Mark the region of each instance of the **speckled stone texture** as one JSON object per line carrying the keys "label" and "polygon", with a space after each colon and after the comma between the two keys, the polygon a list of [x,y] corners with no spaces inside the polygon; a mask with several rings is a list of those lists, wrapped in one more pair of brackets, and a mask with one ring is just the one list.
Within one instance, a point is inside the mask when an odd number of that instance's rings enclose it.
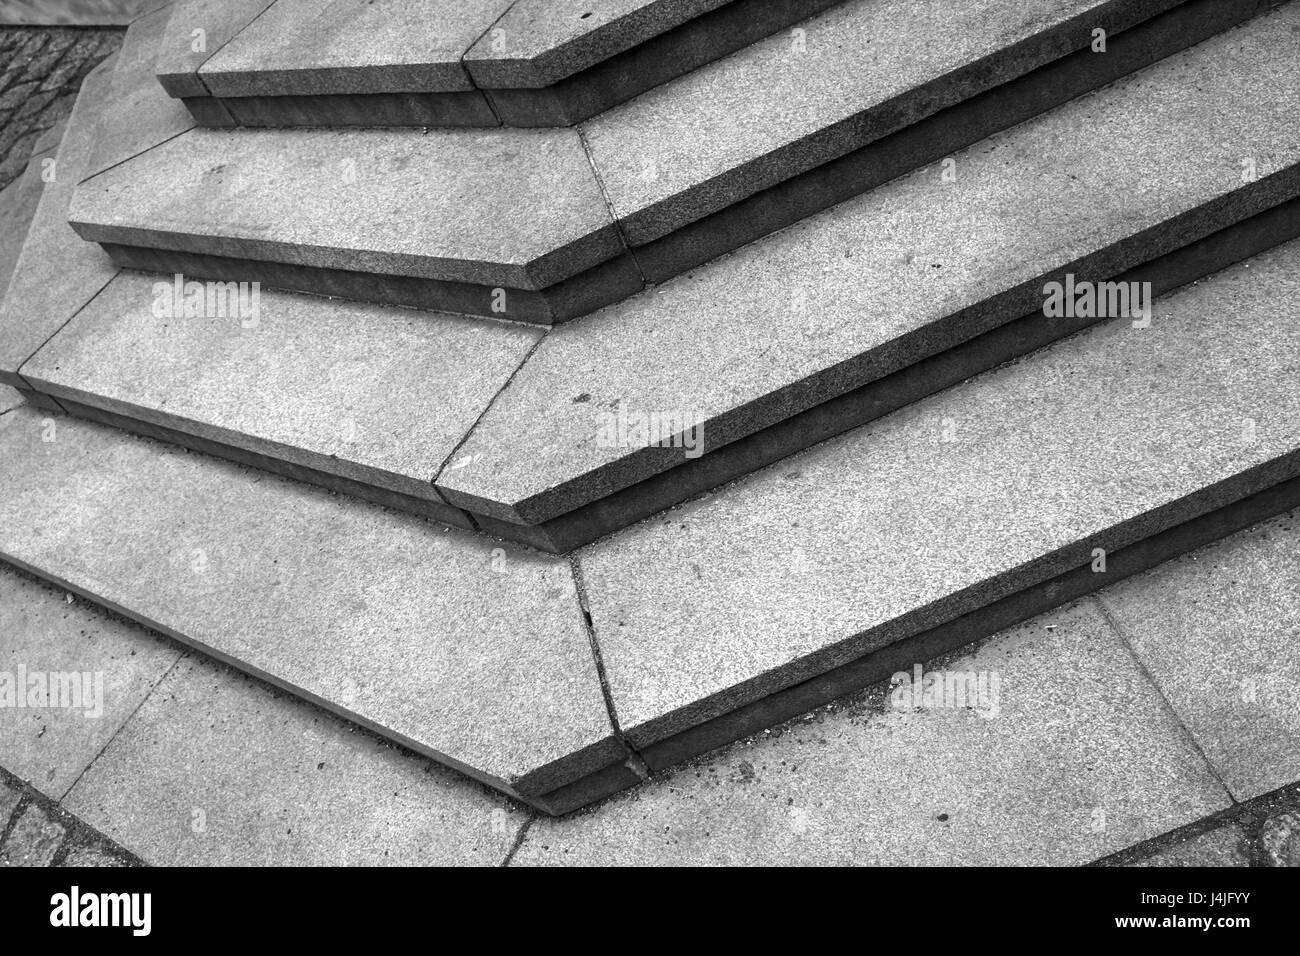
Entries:
{"label": "speckled stone texture", "polygon": [[1160,301],[1150,329],[1117,319],[949,390],[579,552],[592,620],[621,727],[639,748],[1073,568],[1089,566],[1097,547],[1110,552],[1293,476],[1300,467],[1300,401],[1290,369],[1300,357],[1300,331],[1288,316],[1300,284],[1300,243],[1292,243]]}
{"label": "speckled stone texture", "polygon": [[609,0],[594,4],[587,0],[517,0],[467,54],[466,66],[480,87],[535,88],[547,86],[725,4],[729,0]]}
{"label": "speckled stone texture", "polygon": [[70,793],[66,806],[153,865],[498,865],[509,851],[527,811],[437,765],[387,744],[327,713],[220,666],[190,659],[178,666]]}
{"label": "speckled stone texture", "polygon": [[[265,290],[247,290],[248,313],[184,315],[185,295],[177,295],[174,277],[123,272],[22,367],[23,379],[45,393],[231,446],[421,499],[441,501],[431,480],[541,335],[539,330]],[[177,313],[158,315],[159,303]]]}
{"label": "speckled stone texture", "polygon": [[342,714],[498,788],[536,796],[622,762],[626,752],[613,735],[569,565],[527,553],[503,554],[490,539],[448,529],[224,462],[65,417],[48,423],[37,413],[20,408],[0,418],[0,556],[158,630]]}
{"label": "speckled stone texture", "polygon": [[0,708],[0,764],[52,799],[60,800],[180,656],[180,648],[168,641],[142,640],[142,630],[93,609],[85,601],[69,600],[68,594],[19,575],[7,567],[0,567],[0,632],[6,636],[0,650],[0,673],[79,675],[81,688],[80,707],[31,706]]}
{"label": "speckled stone texture", "polygon": [[1196,552],[1108,591],[1104,601],[1111,615],[1234,796],[1242,802],[1300,780],[1300,643],[1300,591],[1292,583],[1300,580],[1300,523],[1293,513],[1244,532],[1214,548]]}
{"label": "speckled stone texture", "polygon": [[318,0],[278,0],[267,11],[242,30],[204,63],[199,72],[204,86],[215,97],[233,97],[267,95],[358,94],[382,92],[465,91],[474,89],[461,59],[511,5],[511,0],[392,0],[378,5],[368,0],[337,0],[323,7]]}
{"label": "speckled stone texture", "polygon": [[1119,638],[1088,603],[1057,611],[997,635],[972,654],[930,664],[925,669],[998,675],[997,708],[896,709],[882,686],[661,777],[586,814],[560,820],[541,820],[530,828],[511,865],[1078,865],[1093,860],[1230,806],[1230,802]]}
{"label": "speckled stone texture", "polygon": [[0,867],[41,867],[51,865],[65,835],[65,829],[59,822],[51,818],[40,805],[29,804],[19,815],[0,849]]}
{"label": "speckled stone texture", "polygon": [[48,175],[61,139],[61,127],[53,127],[47,137],[42,137],[32,155],[24,175],[0,191],[0,220],[6,224],[0,235],[0,302],[7,290],[45,185],[43,174]]}
{"label": "speckled stone texture", "polygon": [[1250,867],[1250,859],[1244,848],[1244,835],[1237,825],[1229,823],[1181,842],[1170,845],[1131,865],[1143,867]]}
{"label": "speckled stone texture", "polygon": [[87,79],[55,158],[54,180],[46,182],[0,312],[0,383],[22,387],[26,384],[15,374],[19,366],[40,348],[67,318],[102,289],[118,270],[100,249],[79,239],[66,221],[68,207],[79,172],[88,161],[93,145],[93,133],[111,76],[112,60],[102,63]]}
{"label": "speckled stone texture", "polygon": [[580,141],[575,131],[369,130],[298,130],[226,131],[194,129],[81,184],[68,217],[83,239],[321,268],[540,290],[617,256],[623,249]]}
{"label": "speckled stone texture", "polygon": [[176,0],[158,48],[156,74],[158,81],[171,97],[201,97],[209,94],[197,71],[211,57],[272,5],[273,0]]}
{"label": "speckled stone texture", "polygon": [[95,175],[193,127],[195,122],[183,105],[171,99],[161,87],[154,76],[156,54],[171,11],[171,7],[164,7],[132,23],[115,61],[111,85],[100,111],[91,160],[80,173],[81,180]]}
{"label": "speckled stone texture", "polygon": [[[475,464],[438,480],[445,497],[462,507],[513,523],[539,524],[683,462],[682,448],[631,448],[599,440],[601,418],[619,412],[689,415],[702,426],[705,453],[1042,307],[1044,281],[1066,272],[1102,281],[1300,192],[1300,131],[1279,119],[1295,108],[1294,84],[1276,82],[1282,76],[1300,77],[1292,42],[1300,8],[1296,3],[955,155],[956,182],[944,182],[940,166],[918,171],[610,308],[567,324],[550,334],[480,422],[464,448]],[[1253,156],[1261,179],[1243,184],[1241,157]]]}
{"label": "speckled stone texture", "polygon": [[1035,0],[1013,4],[992,0],[954,4],[946,0],[855,0],[800,25],[798,35],[780,34],[656,89],[585,124],[584,134],[612,205],[630,244],[641,245],[811,167],[817,166],[965,98],[1009,80],[1073,50],[1087,47],[1097,26],[1116,32],[1174,5],[1176,0]]}

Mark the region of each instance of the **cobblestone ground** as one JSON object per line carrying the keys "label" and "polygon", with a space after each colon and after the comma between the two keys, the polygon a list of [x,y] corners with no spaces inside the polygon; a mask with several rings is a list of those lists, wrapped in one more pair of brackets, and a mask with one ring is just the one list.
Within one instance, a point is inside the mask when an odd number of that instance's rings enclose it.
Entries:
{"label": "cobblestone ground", "polygon": [[105,57],[116,51],[121,44],[124,31],[119,29],[50,28],[2,28],[0,32],[0,190],[22,174],[36,138],[69,114],[77,91],[86,74]]}
{"label": "cobblestone ground", "polygon": [[101,835],[7,772],[0,768],[0,867],[33,867],[56,866],[113,867],[139,865],[139,860]]}

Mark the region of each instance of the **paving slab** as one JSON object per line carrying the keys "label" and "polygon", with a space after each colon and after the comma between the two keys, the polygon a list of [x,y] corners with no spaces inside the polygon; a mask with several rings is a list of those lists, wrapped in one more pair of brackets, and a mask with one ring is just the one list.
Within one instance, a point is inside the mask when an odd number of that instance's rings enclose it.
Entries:
{"label": "paving slab", "polygon": [[1229,823],[1181,842],[1162,849],[1142,860],[1129,865],[1139,867],[1250,867],[1250,859],[1245,849],[1245,835],[1236,824]]}
{"label": "paving slab", "polygon": [[51,817],[37,803],[29,803],[15,822],[0,848],[0,867],[40,867],[49,866],[62,843],[65,833],[63,826]]}
{"label": "paving slab", "polygon": [[64,867],[81,868],[116,868],[128,866],[124,861],[101,849],[87,846],[73,849],[68,851],[63,862]]}
{"label": "paving slab", "polygon": [[279,0],[204,62],[199,71],[204,86],[215,97],[272,95],[357,94],[388,92],[467,91],[475,89],[461,59],[511,5],[511,0],[394,0],[377,5],[369,0],[337,0],[324,7],[316,0]]}
{"label": "paving slab", "polygon": [[496,23],[481,36],[465,58],[466,67],[480,87],[535,88],[548,86],[726,4],[729,0],[615,0],[594,5],[586,0],[516,0]]}
{"label": "paving slab", "polygon": [[1300,607],[1300,591],[1286,583],[1300,580],[1300,518],[1293,512],[1177,560],[1148,575],[1125,582],[1107,592],[1104,603],[1159,686],[1237,800],[1244,801],[1278,789],[1300,779]]}
{"label": "paving slab", "polygon": [[[9,676],[25,696],[21,705],[0,708],[0,744],[4,767],[55,801],[61,800],[78,776],[86,769],[177,659],[182,651],[172,643],[144,638],[139,628],[108,616],[84,602],[0,566],[0,632],[6,636],[0,651],[0,672]],[[27,693],[34,688],[39,696],[33,698]]]}
{"label": "paving slab", "polygon": [[1074,50],[1087,48],[1097,27],[1115,33],[1174,6],[1177,0],[1032,0],[1016,4],[985,0],[955,5],[944,0],[854,0],[801,24],[796,35],[780,34],[661,86],[586,123],[583,132],[611,203],[630,243],[639,246],[799,173],[826,162],[966,98],[1010,80]]}
{"label": "paving slab", "polygon": [[0,298],[2,298],[11,278],[41,195],[44,183],[41,178],[41,160],[49,156],[34,156],[23,175],[0,192],[0,221],[4,222],[6,227],[0,238]]}
{"label": "paving slab", "polygon": [[[1300,72],[1289,46],[1300,8],[1294,4],[956,154],[957,181],[945,182],[939,166],[917,171],[635,297],[559,327],[546,338],[475,429],[463,449],[474,465],[438,478],[439,489],[458,506],[515,524],[539,524],[685,462],[686,449],[607,440],[602,425],[618,415],[678,417],[699,425],[705,453],[1042,308],[1044,283],[1069,274],[1103,281],[1298,194],[1300,133],[1275,119],[1295,107],[1294,87],[1270,77]],[[1262,178],[1243,183],[1242,156],[1252,156]]]}
{"label": "paving slab", "polygon": [[66,221],[68,205],[80,171],[89,160],[95,127],[110,83],[113,58],[108,59],[87,76],[56,156],[53,177],[44,187],[0,311],[0,383],[24,388],[15,371],[64,323],[66,317],[98,293],[118,270],[100,249],[79,239]]}
{"label": "paving slab", "polygon": [[198,73],[202,65],[250,23],[265,12],[275,0],[178,0],[172,6],[172,14],[159,44],[155,71],[159,82],[171,97],[201,97],[209,94]]}
{"label": "paving slab", "polygon": [[1130,320],[1114,320],[930,398],[578,552],[593,623],[616,713],[629,740],[639,749],[902,639],[1095,560],[1094,549],[1116,550],[1295,476],[1300,463],[1300,402],[1289,370],[1300,354],[1300,332],[1287,316],[1300,279],[1300,243],[1293,242],[1161,300],[1150,328],[1133,328]]}
{"label": "paving slab", "polygon": [[652,781],[640,789],[568,819],[538,821],[528,832],[511,865],[1078,865],[1225,808],[1230,802],[1126,649],[1091,603],[1055,611],[997,635],[972,654],[926,666],[930,673],[984,675],[988,707],[899,707],[882,685]]}
{"label": "paving slab", "polygon": [[0,415],[22,404],[24,400],[23,396],[17,390],[5,385],[0,385]]}
{"label": "paving slab", "polygon": [[14,811],[21,801],[23,794],[19,788],[0,779],[0,831],[7,826]]}
{"label": "paving slab", "polygon": [[109,94],[101,105],[91,161],[80,171],[80,178],[84,179],[126,160],[194,126],[194,121],[183,104],[171,99],[157,82],[154,72],[159,45],[172,12],[171,7],[165,6],[133,22],[115,61]]}
{"label": "paving slab", "polygon": [[177,291],[174,278],[123,271],[22,367],[23,378],[45,393],[261,455],[443,505],[431,480],[542,334],[538,329],[280,292],[248,289],[244,305],[215,311],[204,305],[197,315],[184,315],[186,293]]}
{"label": "paving slab", "polygon": [[626,751],[614,737],[568,563],[524,552],[506,555],[493,541],[246,468],[67,417],[50,422],[34,411],[19,409],[0,417],[0,557],[342,715],[496,787],[531,797],[622,763]]}
{"label": "paving slab", "polygon": [[274,130],[240,131],[194,129],[90,179],[79,188],[68,218],[81,236],[88,240],[340,270],[539,290],[614,258],[624,251],[577,133],[572,130]]}
{"label": "paving slab", "polygon": [[161,685],[68,796],[65,806],[150,864],[195,866],[340,865],[498,865],[508,852],[528,812],[508,800],[433,763],[385,743],[331,715],[214,663],[188,658]]}

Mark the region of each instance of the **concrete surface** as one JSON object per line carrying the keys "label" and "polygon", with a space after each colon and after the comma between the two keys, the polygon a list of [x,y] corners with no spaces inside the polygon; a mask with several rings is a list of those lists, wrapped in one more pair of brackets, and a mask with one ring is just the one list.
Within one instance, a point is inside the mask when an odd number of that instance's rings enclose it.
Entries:
{"label": "concrete surface", "polygon": [[46,183],[3,303],[0,307],[0,383],[22,386],[15,371],[78,309],[98,293],[117,271],[102,250],[79,239],[67,223],[67,209],[77,179],[93,148],[93,133],[111,76],[112,60],[105,61],[91,73],[78,99],[57,155],[53,181]]}
{"label": "concrete surface", "polygon": [[264,13],[274,0],[178,0],[172,6],[172,14],[158,48],[156,74],[159,82],[171,97],[203,97],[209,92],[198,75],[201,66],[251,22]]}
{"label": "concrete surface", "polygon": [[237,131],[194,129],[81,184],[68,217],[82,237],[91,240],[315,267],[539,290],[617,256],[623,249],[577,133],[571,130],[275,130]]}
{"label": "concrete surface", "polygon": [[517,0],[478,41],[465,57],[465,65],[479,86],[505,88],[536,88],[550,85],[725,4],[729,0],[609,0],[595,5],[586,0]]}
{"label": "concrete surface", "polygon": [[100,109],[91,160],[80,173],[80,179],[84,179],[126,160],[195,126],[194,120],[182,104],[170,98],[159,84],[154,72],[158,50],[172,7],[165,6],[137,20],[128,30],[124,43],[116,58],[109,92]]}
{"label": "concrete surface", "polygon": [[264,14],[251,22],[202,65],[199,77],[212,96],[224,97],[268,95],[361,94],[388,92],[468,91],[474,88],[460,59],[511,5],[511,0],[393,0],[378,5],[369,0],[337,0],[323,7],[318,0],[278,0]]}
{"label": "concrete surface", "polygon": [[167,641],[140,641],[140,629],[91,608],[87,603],[0,566],[0,632],[6,636],[0,651],[0,671],[14,678],[21,673],[45,682],[57,679],[53,675],[78,675],[79,706],[61,706],[48,698],[19,707],[0,707],[0,751],[3,755],[3,766],[54,800],[60,800],[179,657],[181,649]]}
{"label": "concrete surface", "polygon": [[1142,860],[1129,865],[1144,867],[1246,867],[1250,865],[1250,859],[1244,848],[1245,836],[1237,825],[1229,823],[1203,834],[1165,848]]}
{"label": "concrete surface", "polygon": [[505,857],[527,812],[459,775],[385,743],[339,719],[223,667],[197,660],[186,660],[162,684],[68,796],[67,808],[155,865],[496,865]]}
{"label": "concrete surface", "polygon": [[537,795],[623,761],[625,751],[614,737],[568,563],[525,553],[503,554],[492,541],[213,459],[68,418],[51,420],[20,408],[0,418],[0,556],[171,636],[332,709],[499,788]]}
{"label": "concrete surface", "polygon": [[468,321],[462,318],[260,289],[251,314],[157,316],[157,303],[175,304],[173,277],[123,272],[22,367],[24,377],[43,391],[123,415],[423,499],[440,500],[430,481],[542,333],[512,324]]}
{"label": "concrete surface", "polygon": [[1292,583],[1300,580],[1300,523],[1292,513],[1235,536],[1216,548],[1189,555],[1109,590],[1104,600],[1117,625],[1124,630],[1149,672],[1237,800],[1246,801],[1300,779],[1300,592]]}
{"label": "concrete surface", "polygon": [[24,400],[22,395],[14,389],[5,385],[0,385],[0,415],[15,408],[22,404]]}
{"label": "concrete surface", "polygon": [[57,148],[57,141],[53,146],[34,152],[27,168],[23,175],[0,192],[0,221],[4,221],[5,227],[0,236],[0,301],[2,301],[11,279],[45,185],[42,179],[42,173],[47,167],[42,161],[53,158]]}
{"label": "concrete surface", "polygon": [[918,865],[1072,865],[1084,863],[1230,805],[1229,800],[1116,634],[1090,603],[1059,610],[996,636],[971,655],[927,668],[999,675],[996,717],[970,709],[896,709],[881,687],[754,740],[746,741],[573,818],[537,821],[511,864]]}
{"label": "concrete surface", "polygon": [[[1177,248],[1300,191],[1300,130],[1276,120],[1294,106],[1294,94],[1277,77],[1300,74],[1300,61],[1291,55],[1291,28],[1300,26],[1300,6],[1295,4],[956,154],[957,181],[944,183],[939,166],[917,171],[603,311],[568,323],[551,333],[477,426],[463,449],[476,463],[438,480],[445,497],[464,508],[516,523],[539,524],[683,462],[683,449],[633,448],[600,442],[600,419],[623,408],[637,414],[679,412],[702,424],[705,452],[1043,307],[1043,283],[1068,271],[1097,282]],[[1242,183],[1242,156],[1254,156],[1260,180]]]}
{"label": "concrete surface", "polygon": [[1095,26],[1115,32],[1174,5],[1176,0],[1037,0],[1012,4],[990,0],[953,4],[947,0],[855,0],[801,24],[802,36],[784,32],[664,85],[585,124],[584,135],[612,206],[631,245],[642,245],[791,176],[835,158],[954,103],[1012,79],[1073,50],[1088,47]]}
{"label": "concrete surface", "polygon": [[1300,331],[1289,317],[1300,284],[1300,242],[1293,242],[1161,300],[1150,328],[1135,329],[1127,319],[1112,321],[936,395],[577,552],[592,620],[621,727],[634,746],[642,747],[1000,598],[1094,560],[1093,549],[1115,550],[1294,475],[1300,467],[1300,398],[1291,369],[1300,358]]}
{"label": "concrete surface", "polygon": [[49,866],[53,861],[56,853],[65,836],[65,829],[38,805],[29,804],[14,823],[0,849],[0,867],[34,867]]}

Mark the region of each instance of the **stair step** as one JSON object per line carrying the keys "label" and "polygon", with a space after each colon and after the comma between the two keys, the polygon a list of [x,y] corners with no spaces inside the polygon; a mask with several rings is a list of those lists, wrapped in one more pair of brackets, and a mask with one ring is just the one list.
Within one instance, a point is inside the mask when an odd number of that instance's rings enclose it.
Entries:
{"label": "stair step", "polygon": [[[446,470],[435,482],[447,501],[477,515],[491,532],[562,551],[649,513],[642,501],[624,511],[610,497],[661,474],[649,512],[702,489],[669,472],[684,465],[708,476],[710,456],[729,445],[825,403],[965,345],[968,350],[936,388],[1065,335],[1080,325],[1043,318],[1045,284],[1068,276],[1092,282],[1110,281],[1148,262],[1154,267],[1141,277],[1167,289],[1297,233],[1300,216],[1286,204],[1300,195],[1300,132],[1277,118],[1293,113],[1300,70],[1291,48],[1300,8],[1294,4],[954,155],[956,182],[944,182],[941,168],[920,170],[633,299],[551,331],[497,399],[456,454],[463,467]],[[673,446],[651,446],[601,430],[622,414],[697,424],[705,455],[689,458],[690,428],[673,426]],[[847,427],[889,410],[896,392],[915,399],[918,383],[894,379],[839,427]],[[759,456],[769,462],[799,447],[800,435],[786,429]],[[1016,335],[979,339],[1019,319]],[[1250,158],[1259,178],[1243,183],[1243,158]],[[1235,225],[1207,248],[1196,244]],[[717,481],[736,477],[724,466]]]}
{"label": "stair step", "polygon": [[[910,407],[711,496],[583,550],[572,563],[500,548],[484,539],[72,418],[49,420],[26,408],[0,416],[0,557],[556,814],[638,782],[622,740],[653,770],[663,767],[961,645],[1296,505],[1300,498],[1300,397],[1293,388],[1300,338],[1290,307],[1300,289],[1300,243],[1295,241],[1169,297],[1149,329],[1118,322],[1092,329]],[[611,730],[582,620],[586,607],[621,735]]]}
{"label": "stair step", "polygon": [[492,541],[90,423],[62,417],[52,422],[22,407],[0,418],[0,553],[7,561],[386,735],[413,749],[547,810],[566,809],[566,788],[591,780],[638,780],[623,764],[627,752],[613,734],[570,569],[565,561],[520,552],[499,560]]}
{"label": "stair step", "polygon": [[[1152,546],[1165,555],[1293,507],[1300,492],[1300,392],[1295,387],[1300,338],[1293,307],[1300,290],[1300,242],[1296,240],[1165,298],[1148,329],[1121,320],[1099,326],[939,394],[579,552],[577,562],[611,694],[623,733],[653,770],[692,752],[691,734],[708,736],[746,720],[743,711],[806,681],[833,680],[836,669],[887,668],[877,678],[998,629],[988,619],[1036,604],[1066,602],[1132,571],[1122,554]],[[1189,537],[1166,547],[1159,537]]]}
{"label": "stair step", "polygon": [[[188,130],[94,176],[78,190],[71,221],[83,237],[103,244],[123,267],[269,285],[360,300],[549,325],[590,313],[702,262],[934,159],[935,146],[955,150],[1250,17],[1257,7],[1190,0],[1161,15],[1175,0],[1091,0],[1071,18],[1047,0],[1035,0],[1034,15],[999,2],[980,25],[901,0],[899,9],[849,4],[808,23],[814,52],[791,59],[790,37],[776,37],[610,112],[581,130]],[[899,37],[932,33],[941,27],[955,31],[950,56],[917,58]],[[785,95],[787,85],[812,97],[789,119],[752,91],[769,86]],[[1095,21],[1118,30],[1106,55],[1087,49]],[[109,123],[116,129],[161,122],[136,117],[125,104]],[[133,81],[153,88],[150,78],[132,71]]]}
{"label": "stair step", "polygon": [[[570,126],[665,81],[728,54],[833,4],[834,0],[623,0],[594,5],[576,0],[392,0],[379,6],[364,0],[335,1],[325,10],[314,0],[258,0],[226,10],[198,0],[179,3],[159,57],[158,78],[172,95],[182,97],[205,126]],[[209,55],[194,55],[190,49],[195,25],[212,23],[205,28],[225,41]]]}

